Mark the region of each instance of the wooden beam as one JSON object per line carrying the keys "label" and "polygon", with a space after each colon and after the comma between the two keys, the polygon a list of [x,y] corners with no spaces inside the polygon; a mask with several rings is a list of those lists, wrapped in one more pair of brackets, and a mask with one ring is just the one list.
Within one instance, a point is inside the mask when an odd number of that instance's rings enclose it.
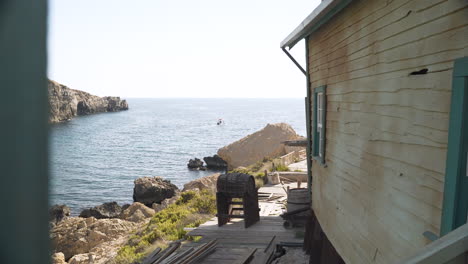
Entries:
{"label": "wooden beam", "polygon": [[351,0],[325,0],[316,8],[315,8],[309,16],[292,32],[280,43],[281,48],[289,47],[290,50],[295,45],[302,39],[305,38],[317,30],[331,19],[349,4],[353,1]]}
{"label": "wooden beam", "polygon": [[289,146],[293,146],[306,147],[307,145],[307,140],[305,139],[303,140],[290,140],[281,142],[281,143],[286,145]]}
{"label": "wooden beam", "polygon": [[308,179],[307,183],[307,187],[310,201],[312,196],[311,194],[312,186],[312,150],[311,117],[311,95],[310,70],[309,55],[310,57],[309,48],[309,37],[306,37],[305,41],[306,67],[306,73],[307,71],[306,80],[306,93],[307,95],[305,99],[306,123],[306,130],[307,136],[306,134],[307,142],[306,152],[307,164],[307,175]]}
{"label": "wooden beam", "polygon": [[403,260],[398,260],[400,261],[394,263],[409,264],[433,264],[456,263],[465,263],[463,262],[458,262],[459,259],[463,260],[468,249],[468,224],[465,224],[448,234],[423,248],[418,251],[415,255]]}

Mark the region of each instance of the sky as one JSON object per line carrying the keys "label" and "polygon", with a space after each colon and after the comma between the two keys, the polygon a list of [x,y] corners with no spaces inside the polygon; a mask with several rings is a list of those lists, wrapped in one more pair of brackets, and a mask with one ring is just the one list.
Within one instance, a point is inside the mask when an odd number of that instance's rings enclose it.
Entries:
{"label": "sky", "polygon": [[[280,48],[280,42],[302,22],[320,2],[320,0],[240,0],[234,1],[202,0],[49,0],[48,73],[49,78],[75,89],[83,90],[101,96],[114,96],[144,98],[188,97],[201,98],[285,98],[306,96],[306,80],[304,75],[289,59]],[[303,66],[305,61],[305,50],[303,40],[290,51]]]}

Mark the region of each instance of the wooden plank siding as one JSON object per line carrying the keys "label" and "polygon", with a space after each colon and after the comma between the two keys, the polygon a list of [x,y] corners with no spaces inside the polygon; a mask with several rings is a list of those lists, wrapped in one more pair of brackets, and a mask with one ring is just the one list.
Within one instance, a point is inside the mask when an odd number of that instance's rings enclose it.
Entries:
{"label": "wooden plank siding", "polygon": [[[309,94],[317,87],[327,84],[326,155],[326,167],[313,160],[312,206],[326,234],[346,263],[391,263],[412,254],[430,242],[422,235],[425,230],[439,234],[440,229],[446,160],[453,60],[468,55],[468,0],[356,0],[326,24],[308,38],[308,63],[310,86]],[[428,69],[428,73],[423,75],[409,75],[422,69]]]}

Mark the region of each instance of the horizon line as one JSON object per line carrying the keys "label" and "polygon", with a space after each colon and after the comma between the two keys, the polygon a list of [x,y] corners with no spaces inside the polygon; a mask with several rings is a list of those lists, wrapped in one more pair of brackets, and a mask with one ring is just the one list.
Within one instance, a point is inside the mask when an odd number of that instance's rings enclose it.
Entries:
{"label": "horizon line", "polygon": [[127,99],[303,99],[306,97],[136,97],[118,96],[123,99],[129,98]]}

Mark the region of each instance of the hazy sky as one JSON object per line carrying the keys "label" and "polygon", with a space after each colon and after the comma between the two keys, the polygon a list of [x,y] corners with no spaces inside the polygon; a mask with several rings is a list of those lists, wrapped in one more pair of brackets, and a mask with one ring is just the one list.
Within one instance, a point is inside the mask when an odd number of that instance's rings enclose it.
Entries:
{"label": "hazy sky", "polygon": [[[97,95],[116,95],[126,97],[304,97],[306,93],[304,76],[279,48],[280,42],[319,4],[320,0],[239,0],[235,1],[203,0],[50,0],[49,23],[49,77],[72,88],[84,90]],[[302,42],[292,49],[292,53],[304,66],[304,46]]]}

